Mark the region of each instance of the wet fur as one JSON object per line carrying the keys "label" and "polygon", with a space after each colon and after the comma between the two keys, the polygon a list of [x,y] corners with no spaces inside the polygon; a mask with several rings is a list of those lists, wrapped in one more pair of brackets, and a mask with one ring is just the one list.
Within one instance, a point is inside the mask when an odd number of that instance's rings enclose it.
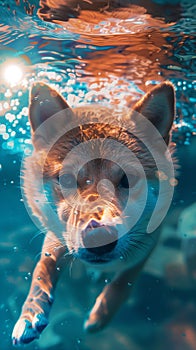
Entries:
{"label": "wet fur", "polygon": [[[137,128],[137,123],[131,123],[134,111],[142,113],[146,118],[154,124],[165,141],[164,152],[166,152],[170,142],[170,133],[175,113],[174,89],[171,83],[167,82],[156,87],[143,97],[134,107],[131,113],[127,111],[122,114],[121,123],[117,119],[120,111],[115,112],[107,108],[97,107],[93,109],[87,107],[73,111],[73,117],[80,125],[71,129],[65,136],[57,137],[61,127],[55,124],[53,128],[43,129],[39,134],[35,133],[50,117],[69,107],[60,95],[45,84],[36,84],[32,89],[30,101],[30,118],[34,148],[33,155],[26,159],[23,176],[24,180],[24,194],[34,216],[38,218],[47,233],[43,244],[41,257],[35,269],[30,290],[22,309],[22,313],[13,331],[13,345],[28,343],[38,337],[48,323],[48,318],[53,299],[54,290],[57,280],[57,272],[56,268],[64,255],[70,254],[84,261],[87,266],[93,264],[98,269],[115,271],[116,275],[112,281],[106,286],[98,297],[84,325],[86,331],[93,332],[101,329],[106,325],[123,302],[130,294],[132,288],[128,282],[133,283],[157,242],[159,235],[159,228],[150,234],[146,233],[147,224],[156,199],[156,190],[151,191],[151,184],[156,189],[157,179],[156,173],[157,168],[151,154],[141,140],[145,133],[145,128],[139,132],[139,137],[134,136],[134,128]],[[138,221],[132,230],[121,237],[120,232],[121,226],[128,227],[132,212],[126,217],[121,214],[127,195],[127,191],[118,186],[122,178],[122,170],[114,163],[106,160],[108,154],[113,154],[118,165],[118,160],[135,171],[134,164],[129,164],[127,154],[118,150],[118,155],[115,148],[109,148],[112,139],[132,152],[141,163],[149,186],[149,195],[142,219]],[[95,182],[92,186],[81,188],[80,193],[89,211],[81,211],[81,199],[77,194],[73,196],[71,192],[64,199],[59,186],[59,175],[62,168],[70,167],[70,163],[63,165],[64,160],[71,150],[87,141],[91,141],[88,155],[80,149],[79,155],[76,151],[70,160],[77,168],[77,159],[84,159],[86,163],[78,181],[82,182],[86,173],[94,176]],[[114,234],[119,233],[115,246],[111,251],[94,253],[86,249],[82,236],[89,238],[89,233],[97,231],[92,225],[92,219],[104,224],[103,228],[98,227],[98,233],[107,236],[108,229]],[[106,186],[104,190],[105,197],[99,201],[100,211],[90,198],[97,195],[96,186],[99,180],[108,176],[115,188],[115,194],[111,200],[110,191]],[[139,196],[136,206],[142,205],[142,197]],[[88,164],[88,157],[91,152],[94,159]],[[51,145],[49,153],[45,149],[45,144]],[[158,151],[163,152],[162,148],[157,144]],[[43,176],[45,194],[41,183]],[[132,127],[133,133],[128,129],[129,123]],[[53,205],[53,212],[48,208]],[[89,118],[93,123],[89,124]]]}

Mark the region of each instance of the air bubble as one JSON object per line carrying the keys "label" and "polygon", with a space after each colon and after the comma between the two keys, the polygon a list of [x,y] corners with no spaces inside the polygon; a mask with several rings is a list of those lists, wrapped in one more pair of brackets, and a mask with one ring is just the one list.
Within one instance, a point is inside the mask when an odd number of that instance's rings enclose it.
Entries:
{"label": "air bubble", "polygon": [[103,281],[107,284],[110,283],[110,279],[108,278],[107,278]]}
{"label": "air bubble", "polygon": [[47,252],[45,252],[45,256],[48,257],[52,256],[51,255],[51,253]]}
{"label": "air bubble", "polygon": [[176,186],[178,185],[178,180],[174,178],[171,178],[170,181],[171,186],[175,187]]}

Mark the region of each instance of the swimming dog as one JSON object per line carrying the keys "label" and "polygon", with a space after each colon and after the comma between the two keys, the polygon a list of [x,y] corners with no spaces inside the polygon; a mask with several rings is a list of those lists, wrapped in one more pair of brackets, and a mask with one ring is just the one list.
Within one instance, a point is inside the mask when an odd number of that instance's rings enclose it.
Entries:
{"label": "swimming dog", "polygon": [[25,161],[23,176],[25,200],[33,215],[47,232],[42,249],[41,257],[35,268],[29,293],[22,309],[21,315],[14,328],[12,337],[14,345],[28,343],[39,336],[48,323],[48,316],[53,300],[54,289],[57,281],[57,266],[64,255],[71,255],[85,263],[87,267],[91,266],[102,271],[107,270],[114,273],[113,279],[106,285],[96,301],[84,325],[87,331],[92,332],[102,329],[110,320],[120,306],[129,296],[134,282],[157,242],[159,235],[159,226],[169,207],[172,197],[173,162],[170,153],[170,136],[175,114],[175,95],[173,86],[169,81],[159,84],[146,93],[133,107],[123,110],[99,105],[70,108],[64,98],[55,90],[43,83],[38,82],[32,86],[30,100],[29,115],[34,151]]}

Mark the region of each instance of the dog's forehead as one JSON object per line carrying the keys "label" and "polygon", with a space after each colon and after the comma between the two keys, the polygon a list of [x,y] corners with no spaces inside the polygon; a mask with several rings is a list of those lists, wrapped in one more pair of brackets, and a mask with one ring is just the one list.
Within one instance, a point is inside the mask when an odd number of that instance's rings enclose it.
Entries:
{"label": "dog's forehead", "polygon": [[[127,172],[131,172],[138,162],[137,159],[141,162],[146,170],[150,169],[154,166],[150,154],[134,135],[121,128],[115,127],[108,124],[100,123],[96,123],[92,124],[88,124],[75,128],[64,134],[54,143],[48,153],[44,168],[45,176],[52,176],[58,173],[58,169],[63,172],[70,173],[77,175],[79,171],[83,172],[83,176],[87,176],[89,172],[96,174],[102,177],[107,174],[105,177],[118,177],[129,168],[132,169]],[[102,159],[102,163],[98,164],[97,159]],[[58,166],[55,165],[58,160]]]}
{"label": "dog's forehead", "polygon": [[120,166],[112,161],[107,159],[92,159],[92,160],[86,163],[81,167],[80,168],[78,174],[81,177],[87,176],[91,174],[95,177],[103,176],[108,177],[115,177],[119,176],[122,172],[122,170]]}

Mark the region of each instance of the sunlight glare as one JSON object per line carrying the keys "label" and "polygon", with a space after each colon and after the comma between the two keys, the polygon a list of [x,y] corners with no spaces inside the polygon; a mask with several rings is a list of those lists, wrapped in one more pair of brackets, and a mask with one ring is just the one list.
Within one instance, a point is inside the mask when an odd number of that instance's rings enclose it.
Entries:
{"label": "sunlight glare", "polygon": [[10,65],[6,67],[4,73],[4,77],[7,82],[8,83],[12,85],[19,83],[23,76],[22,68],[16,65]]}

